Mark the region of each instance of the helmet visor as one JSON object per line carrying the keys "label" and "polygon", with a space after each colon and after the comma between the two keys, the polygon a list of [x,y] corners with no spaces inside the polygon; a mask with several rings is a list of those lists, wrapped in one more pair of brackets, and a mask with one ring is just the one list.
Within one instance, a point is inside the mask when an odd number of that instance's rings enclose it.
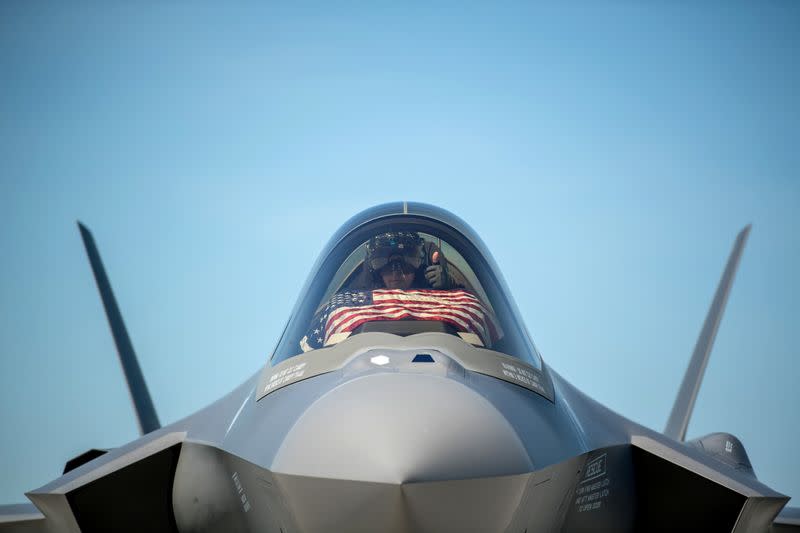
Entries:
{"label": "helmet visor", "polygon": [[424,259],[424,240],[413,234],[396,233],[377,236],[368,244],[367,262],[371,270],[380,271],[391,263],[397,262],[401,263],[403,269],[415,270],[420,267]]}
{"label": "helmet visor", "polygon": [[408,249],[404,250],[394,250],[386,248],[381,248],[375,251],[370,255],[369,262],[370,268],[375,271],[380,271],[386,267],[391,263],[399,262],[404,269],[416,270],[422,264],[423,258],[423,254],[422,247],[420,246],[413,250]]}

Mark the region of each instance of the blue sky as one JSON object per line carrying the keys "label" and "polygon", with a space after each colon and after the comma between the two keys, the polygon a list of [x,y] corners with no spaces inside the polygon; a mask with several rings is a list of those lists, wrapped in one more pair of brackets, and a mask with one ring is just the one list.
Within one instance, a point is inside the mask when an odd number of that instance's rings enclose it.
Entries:
{"label": "blue sky", "polygon": [[175,421],[226,393],[260,368],[271,351],[317,253],[337,227],[356,212],[381,202],[407,199],[434,203],[470,222],[493,251],[544,359],[569,381],[626,417],[658,430],[663,427],[735,235],[748,222],[752,231],[689,429],[689,437],[727,430],[742,438],[759,478],[781,492],[800,497],[799,418],[800,231],[800,68],[800,7],[790,2],[638,5],[630,2],[578,3],[569,6],[451,3],[392,6],[367,3],[221,6],[181,2],[129,5],[5,2],[0,5],[0,250],[0,504],[24,501],[24,493],[58,476],[66,460],[92,447],[115,447],[138,436],[136,422],[75,222],[78,218],[93,229],[162,422]]}

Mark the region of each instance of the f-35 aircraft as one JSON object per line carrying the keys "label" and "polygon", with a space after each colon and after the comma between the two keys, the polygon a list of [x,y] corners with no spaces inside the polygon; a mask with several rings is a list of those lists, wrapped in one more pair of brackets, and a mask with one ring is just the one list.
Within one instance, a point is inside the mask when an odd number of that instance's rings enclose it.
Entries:
{"label": "f-35 aircraft", "polygon": [[686,429],[749,228],[744,228],[737,238],[663,434],[629,421],[578,391],[541,360],[497,267],[479,236],[455,215],[427,204],[398,202],[367,209],[344,224],[324,248],[265,367],[221,400],[184,419],[161,428],[91,233],[79,226],[131,392],[143,437],[113,450],[91,450],[67,463],[61,477],[26,494],[33,504],[0,507],[0,531],[63,532],[378,532],[676,531],[681,530],[740,532],[800,531],[800,513],[784,507],[789,499],[758,481],[741,442],[731,434],[717,433],[686,442]]}

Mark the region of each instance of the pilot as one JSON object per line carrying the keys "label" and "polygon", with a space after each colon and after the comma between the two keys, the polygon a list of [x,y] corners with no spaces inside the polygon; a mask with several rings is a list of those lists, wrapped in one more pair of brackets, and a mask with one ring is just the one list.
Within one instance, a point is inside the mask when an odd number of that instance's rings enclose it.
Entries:
{"label": "pilot", "polygon": [[[449,272],[447,262],[443,254],[434,243],[425,241],[418,233],[407,231],[392,231],[373,236],[367,243],[364,265],[355,282],[350,284],[348,288],[335,294],[326,305],[319,309],[312,320],[306,335],[300,341],[300,347],[304,352],[321,347],[328,341],[327,332],[329,317],[341,309],[346,309],[350,312],[360,306],[372,305],[374,289],[424,289],[447,290],[464,288],[455,283]],[[352,329],[342,328],[342,332],[350,333]]]}
{"label": "pilot", "polygon": [[455,288],[455,284],[448,271],[446,260],[437,246],[431,242],[427,242],[415,232],[405,231],[393,231],[373,236],[368,242],[366,248],[365,266],[371,277],[374,288],[402,289],[417,288],[429,288],[444,290]]}

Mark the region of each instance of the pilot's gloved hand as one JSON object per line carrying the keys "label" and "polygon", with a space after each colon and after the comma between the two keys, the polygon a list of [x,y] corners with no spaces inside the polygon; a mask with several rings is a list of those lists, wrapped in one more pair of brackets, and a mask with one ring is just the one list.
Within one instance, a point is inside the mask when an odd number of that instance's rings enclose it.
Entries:
{"label": "pilot's gloved hand", "polygon": [[450,289],[452,284],[447,267],[447,262],[436,245],[432,243],[426,243],[426,254],[431,264],[425,270],[425,277],[428,283],[432,288],[442,290]]}
{"label": "pilot's gloved hand", "polygon": [[425,277],[431,287],[435,289],[445,289],[449,287],[449,280],[445,268],[440,264],[435,264],[427,267],[425,270]]}

